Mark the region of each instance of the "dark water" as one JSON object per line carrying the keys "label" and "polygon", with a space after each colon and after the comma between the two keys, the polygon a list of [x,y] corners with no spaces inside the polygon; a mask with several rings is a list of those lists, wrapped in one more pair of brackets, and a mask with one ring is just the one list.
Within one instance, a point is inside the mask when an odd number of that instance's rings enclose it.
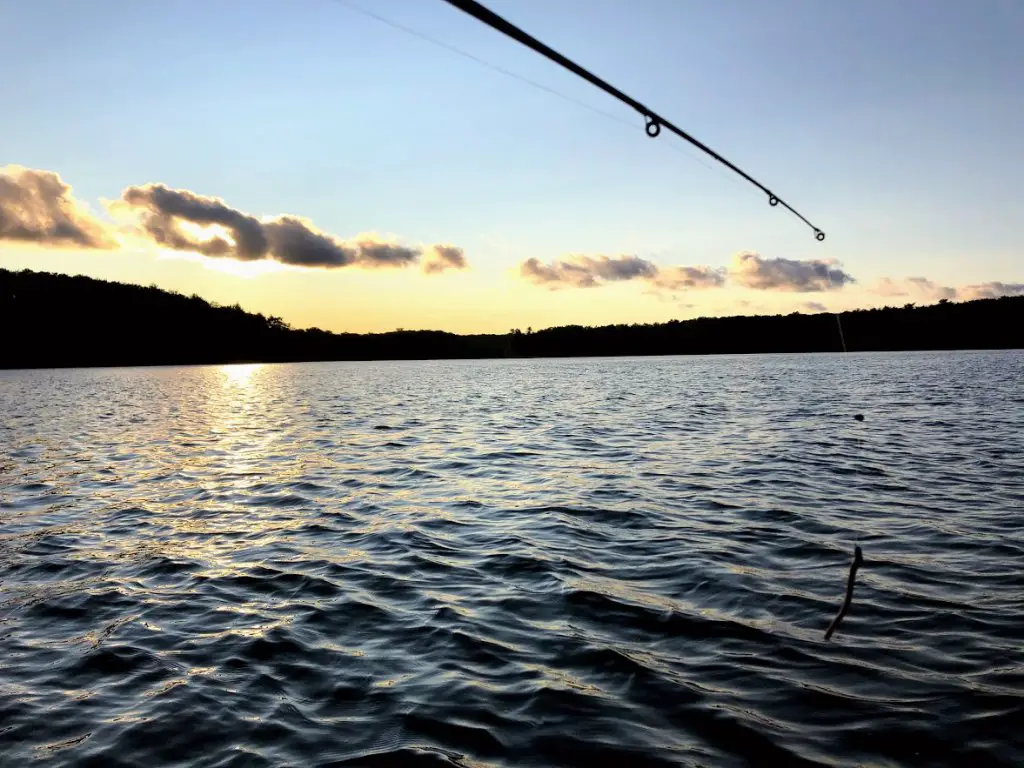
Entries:
{"label": "dark water", "polygon": [[[454,766],[871,765],[1022,765],[1024,755],[1024,352],[940,354],[394,363],[0,372],[0,765]],[[821,635],[840,604],[854,541],[866,552],[851,612],[830,644]]]}

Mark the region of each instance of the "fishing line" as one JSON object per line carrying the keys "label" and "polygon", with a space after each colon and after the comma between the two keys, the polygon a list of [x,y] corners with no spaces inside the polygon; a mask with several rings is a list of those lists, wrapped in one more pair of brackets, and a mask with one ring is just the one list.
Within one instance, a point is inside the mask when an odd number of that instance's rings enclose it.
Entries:
{"label": "fishing line", "polygon": [[[627,128],[631,131],[636,130],[636,123],[561,92],[549,86],[496,64],[456,46],[388,18],[348,0],[333,0],[337,4],[405,33],[463,57],[491,70],[576,105]],[[720,175],[736,185],[738,189],[749,190],[748,186],[740,183],[734,175],[723,172],[719,166],[714,166],[686,148],[668,143],[669,148],[712,172]]]}
{"label": "fishing line", "polygon": [[645,129],[648,136],[652,138],[659,136],[663,127],[696,147],[758,188],[768,196],[769,204],[774,207],[781,205],[795,215],[814,231],[815,237],[819,242],[825,240],[825,233],[789,204],[752,176],[694,137],[655,112],[576,63],[546,45],[474,0],[444,0],[449,4],[487,25],[537,52],[589,82],[641,114],[645,120]]}
{"label": "fishing line", "polygon": [[395,21],[347,0],[333,0],[338,4],[343,5],[356,12],[374,19],[391,27],[464,57],[494,71],[522,82],[633,129],[635,124],[625,119],[568,95],[532,79],[488,61],[472,53]]}
{"label": "fishing line", "polygon": [[845,339],[845,337],[841,321],[841,313],[836,311],[835,316],[840,340],[843,353],[847,353],[848,351]]}
{"label": "fishing line", "polygon": [[[851,607],[858,569],[865,563],[859,542],[855,539],[854,553],[847,579],[846,589],[843,601],[837,614],[824,632],[824,641],[828,642],[839,627]],[[844,360],[849,360],[846,356],[848,349],[846,342],[841,320],[841,312],[834,312]],[[828,263],[825,267],[826,278],[831,289],[835,289]],[[860,423],[864,420],[863,414],[857,413],[852,417]],[[860,443],[859,439],[855,438],[856,442]]]}
{"label": "fishing line", "polygon": [[[766,194],[772,208],[781,205],[810,227],[819,243],[825,239],[825,233],[789,204],[749,174],[688,133],[644,105],[541,42],[474,0],[444,0],[454,7],[522,44],[589,82],[641,114],[645,122],[645,131],[650,138],[657,138],[664,127],[718,162]],[[455,46],[437,39],[387,18],[347,0],[334,0],[354,11],[471,60],[494,71],[525,83],[619,123],[633,126],[624,119],[560,92],[550,87],[481,58]],[[861,550],[858,544],[849,574],[845,598],[838,614],[825,632],[825,641],[829,640],[850,608],[857,570],[863,562]],[[848,350],[839,312],[835,312],[840,344],[845,357]],[[831,290],[836,288],[827,262],[824,271]],[[687,152],[680,152],[711,170],[711,166]],[[863,416],[856,413],[855,418],[862,422]],[[681,149],[669,144],[677,152]]]}
{"label": "fishing line", "polygon": [[[847,353],[848,351],[847,345],[845,340],[845,336],[841,320],[841,312],[833,312],[836,320],[841,348],[843,353]],[[826,261],[825,266],[825,270],[826,278],[829,284],[829,288],[833,290],[836,288],[832,278],[828,263]]]}

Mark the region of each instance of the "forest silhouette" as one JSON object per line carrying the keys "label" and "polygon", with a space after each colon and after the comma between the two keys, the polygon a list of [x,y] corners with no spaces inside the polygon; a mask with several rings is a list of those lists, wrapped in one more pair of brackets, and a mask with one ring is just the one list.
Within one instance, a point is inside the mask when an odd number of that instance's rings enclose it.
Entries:
{"label": "forest silhouette", "polygon": [[[591,327],[573,325],[524,332],[516,328],[505,334],[455,334],[441,331],[409,330],[367,334],[333,333],[316,328],[294,329],[281,319],[161,289],[60,274],[0,269],[0,326],[3,330],[0,358],[1,368],[66,367],[390,359],[662,355],[834,352],[842,349],[835,316],[825,313],[701,318],[652,324],[626,324]],[[857,310],[840,315],[849,351],[1024,348],[1024,296]]]}

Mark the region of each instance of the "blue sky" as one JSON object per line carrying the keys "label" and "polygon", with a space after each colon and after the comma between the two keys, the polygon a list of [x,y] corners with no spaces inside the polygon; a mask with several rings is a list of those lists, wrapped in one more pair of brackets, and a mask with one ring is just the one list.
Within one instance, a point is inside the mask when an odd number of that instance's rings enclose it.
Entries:
{"label": "blue sky", "polygon": [[[462,246],[477,275],[467,283],[373,281],[378,306],[405,292],[443,294],[441,303],[414,303],[421,320],[382,317],[374,323],[443,327],[452,301],[509,298],[500,322],[517,319],[513,305],[530,305],[520,322],[570,319],[555,308],[623,300],[639,319],[684,314],[685,297],[666,302],[615,286],[567,300],[569,292],[509,285],[508,271],[528,257],[547,262],[573,254],[634,254],[661,264],[725,265],[740,250],[793,260],[838,259],[862,288],[881,278],[926,277],[942,285],[1024,281],[1021,253],[1024,151],[1024,3],[1012,0],[959,3],[867,0],[857,3],[732,0],[489,0],[488,6],[675,122],[764,182],[829,234],[820,245],[803,224],[674,136],[646,139],[639,116],[579,79],[438,0],[361,0],[358,5],[632,123],[622,124],[354,11],[341,0],[241,0],[87,3],[46,0],[0,5],[6,35],[1,54],[0,162],[57,172],[94,210],[129,186],[155,182],[223,199],[232,207],[259,215],[298,214],[342,238],[369,231]],[[186,288],[193,283],[225,301],[234,291],[255,309],[288,307],[300,325],[307,317],[277,294],[308,291],[312,302],[331,301],[352,287],[339,273],[323,297],[302,281],[326,277],[204,275],[194,262],[179,262],[179,275],[149,256],[58,255],[0,242],[0,266],[54,268]],[[785,295],[793,305],[812,299],[839,308],[868,301],[848,291],[845,296]],[[323,327],[363,327],[325,305],[314,314]],[[472,309],[452,327],[470,328]]]}

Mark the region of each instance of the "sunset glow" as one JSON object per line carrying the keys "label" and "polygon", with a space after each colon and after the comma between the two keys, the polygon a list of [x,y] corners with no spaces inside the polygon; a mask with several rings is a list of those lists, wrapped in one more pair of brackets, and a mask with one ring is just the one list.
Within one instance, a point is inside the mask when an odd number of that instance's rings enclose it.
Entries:
{"label": "sunset glow", "polygon": [[[244,10],[250,43],[235,43],[236,14],[183,7],[138,8],[127,36],[115,14],[69,7],[61,30],[42,31],[40,11],[29,5],[13,11],[7,69],[25,71],[25,87],[0,86],[0,100],[14,117],[1,128],[7,166],[0,168],[0,267],[71,273],[159,287],[282,318],[293,326],[364,332],[410,327],[481,333],[569,324],[644,323],[711,315],[834,311],[1024,293],[1016,212],[1024,202],[1010,159],[1024,156],[1024,99],[1007,62],[1023,64],[1010,18],[947,7],[925,26],[906,8],[882,18],[863,8],[801,7],[797,23],[775,29],[779,11],[748,4],[729,21],[713,2],[636,14],[625,4],[602,5],[585,31],[574,26],[571,2],[523,3],[512,16],[643,97],[781,192],[829,233],[822,243],[781,206],[773,208],[746,182],[669,134],[648,140],[639,119],[584,83],[437,4],[386,1],[377,12],[445,44],[438,46],[335,4],[314,13],[259,3]],[[19,65],[16,52],[45,42],[79,47],[73,86],[82,97],[57,107],[31,95],[67,87],[64,68]],[[944,52],[950,38],[974,28],[986,46],[964,46],[955,66]],[[759,52],[768,25],[778,54],[767,69]],[[839,47],[839,29],[861,29],[857,47]],[[540,89],[472,61],[473,56],[539,84]],[[167,68],[144,64],[166,54]],[[76,125],[74,143],[61,132]],[[905,78],[918,96],[907,100]],[[349,45],[335,45],[340,29]]]}

